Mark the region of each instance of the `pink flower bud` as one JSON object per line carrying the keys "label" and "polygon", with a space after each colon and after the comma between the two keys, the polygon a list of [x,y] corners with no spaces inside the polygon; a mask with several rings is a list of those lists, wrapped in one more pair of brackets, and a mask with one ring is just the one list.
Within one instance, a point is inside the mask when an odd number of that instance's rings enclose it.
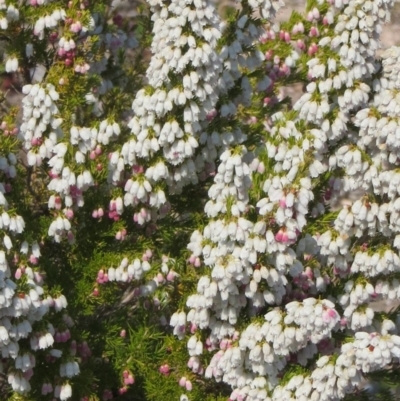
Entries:
{"label": "pink flower bud", "polygon": [[118,391],[119,393],[121,395],[127,392],[128,388],[125,386],[120,388],[119,389]]}
{"label": "pink flower bud", "polygon": [[303,40],[299,39],[298,39],[296,43],[296,45],[300,50],[304,50],[306,47],[306,46]]}
{"label": "pink flower bud", "polygon": [[181,377],[181,379],[179,381],[179,386],[184,387],[185,387],[186,383],[186,377]]}
{"label": "pink flower bud", "polygon": [[317,44],[313,43],[309,46],[308,53],[308,55],[311,56],[315,54],[318,50],[318,48]]}
{"label": "pink flower bud", "polygon": [[191,391],[192,389],[192,384],[188,379],[185,384],[186,389],[187,391]]}
{"label": "pink flower bud", "polygon": [[171,282],[174,281],[175,277],[176,277],[176,273],[174,271],[170,270],[167,275],[166,277],[167,281]]}
{"label": "pink flower bud", "polygon": [[74,217],[74,213],[73,210],[68,208],[67,210],[66,208],[65,214],[68,220],[69,218],[69,220],[72,219]]}
{"label": "pink flower bud", "polygon": [[193,323],[192,323],[190,327],[190,331],[193,335],[197,330],[197,325]]}
{"label": "pink flower bud", "polygon": [[281,229],[280,229],[275,236],[275,240],[278,242],[283,242],[283,237],[284,231]]}
{"label": "pink flower bud", "polygon": [[272,50],[268,50],[265,54],[265,59],[267,60],[271,60],[273,53],[273,51]]}
{"label": "pink flower bud", "polygon": [[313,26],[312,26],[310,30],[310,37],[317,37],[319,36],[319,32],[317,27]]}
{"label": "pink flower bud", "polygon": [[271,103],[271,98],[269,97],[265,97],[263,102],[265,106],[266,105],[267,105]]}

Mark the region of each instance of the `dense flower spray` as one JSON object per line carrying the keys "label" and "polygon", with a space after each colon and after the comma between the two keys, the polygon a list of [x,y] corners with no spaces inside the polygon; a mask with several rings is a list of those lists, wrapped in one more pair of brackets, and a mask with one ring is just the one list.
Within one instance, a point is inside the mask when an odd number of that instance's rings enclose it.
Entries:
{"label": "dense flower spray", "polygon": [[[378,58],[379,36],[393,6],[392,0],[307,1],[305,13],[293,12],[289,20],[278,25],[272,20],[284,5],[280,0],[241,1],[221,18],[212,2],[201,0],[150,0],[135,13],[132,4],[121,14],[110,0],[0,0],[0,38],[3,42],[5,109],[0,109],[0,370],[7,377],[4,394],[38,400],[161,399],[237,401],[336,400],[362,395],[372,401],[375,391],[390,395],[380,374],[397,375],[400,344],[398,310],[387,312],[382,304],[398,301],[400,261],[399,193],[399,48],[391,47]],[[295,103],[282,95],[285,86],[299,82],[304,89]]]}

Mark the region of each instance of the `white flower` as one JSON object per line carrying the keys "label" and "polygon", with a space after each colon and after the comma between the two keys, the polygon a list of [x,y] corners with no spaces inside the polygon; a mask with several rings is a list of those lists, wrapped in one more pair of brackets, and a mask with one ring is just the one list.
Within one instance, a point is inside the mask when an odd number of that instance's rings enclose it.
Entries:
{"label": "white flower", "polygon": [[15,57],[11,57],[7,59],[5,67],[6,72],[16,72],[18,69],[18,59]]}
{"label": "white flower", "polygon": [[72,396],[72,389],[69,383],[66,383],[61,386],[60,395],[60,397],[59,395],[61,401],[64,401],[68,399]]}

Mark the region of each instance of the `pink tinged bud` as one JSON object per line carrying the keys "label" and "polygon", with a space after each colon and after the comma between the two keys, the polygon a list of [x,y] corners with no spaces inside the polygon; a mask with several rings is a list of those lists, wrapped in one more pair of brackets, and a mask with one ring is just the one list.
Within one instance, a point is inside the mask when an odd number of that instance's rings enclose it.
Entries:
{"label": "pink tinged bud", "polygon": [[188,379],[185,384],[186,389],[187,391],[191,391],[192,389],[192,384]]}
{"label": "pink tinged bud", "polygon": [[286,198],[284,197],[282,197],[279,202],[279,206],[284,209],[285,208],[287,207],[286,200]]}
{"label": "pink tinged bud", "polygon": [[199,257],[196,257],[194,264],[195,267],[200,267],[201,265],[201,261]]}
{"label": "pink tinged bud", "polygon": [[142,261],[148,261],[148,258],[146,254],[143,254],[142,257]]}
{"label": "pink tinged bud", "polygon": [[312,270],[311,267],[307,266],[305,270],[305,273],[308,279],[309,278],[311,281],[314,277],[314,275]]}
{"label": "pink tinged bud", "polygon": [[96,155],[95,151],[91,151],[90,154],[90,156],[89,156],[91,160],[94,160],[95,159],[97,155]]}
{"label": "pink tinged bud", "polygon": [[260,162],[257,168],[258,173],[263,174],[265,171],[265,166],[263,162]]}
{"label": "pink tinged bud", "polygon": [[323,321],[326,323],[328,323],[337,319],[338,317],[338,313],[333,309],[328,309],[324,311],[322,315]]}
{"label": "pink tinged bud", "polygon": [[75,239],[74,235],[72,231],[69,231],[67,234],[67,238],[70,243],[74,243]]}
{"label": "pink tinged bud", "polygon": [[162,283],[164,282],[164,276],[160,273],[158,273],[157,276],[157,282],[161,284]]}
{"label": "pink tinged bud", "polygon": [[74,213],[72,209],[67,209],[65,213],[65,214],[68,220],[69,218],[69,220],[72,219],[74,217]]}
{"label": "pink tinged bud", "polygon": [[324,26],[329,25],[329,21],[327,17],[325,16],[324,15],[322,22]]}
{"label": "pink tinged bud", "polygon": [[307,15],[307,20],[311,22],[311,20],[312,22],[314,18],[313,13],[312,11],[309,11]]}
{"label": "pink tinged bud", "polygon": [[98,216],[99,218],[104,216],[104,212],[102,208],[99,208],[97,211]]}
{"label": "pink tinged bud", "polygon": [[311,56],[315,54],[318,50],[318,46],[314,43],[312,43],[309,48],[308,51],[308,55]]}
{"label": "pink tinged bud", "polygon": [[317,27],[313,26],[312,26],[310,30],[310,37],[317,37],[319,36],[319,32]]}
{"label": "pink tinged bud", "polygon": [[283,242],[283,238],[284,232],[282,229],[280,229],[275,236],[275,240],[278,242]]}
{"label": "pink tinged bud", "polygon": [[166,365],[162,365],[159,369],[160,373],[164,375],[168,375],[170,373],[170,369],[168,364],[164,364]]}
{"label": "pink tinged bud", "polygon": [[115,234],[115,238],[118,240],[121,240],[122,236],[121,232],[119,231]]}
{"label": "pink tinged bud", "polygon": [[92,294],[92,295],[96,297],[99,296],[99,289],[98,288],[94,288]]}
{"label": "pink tinged bud", "polygon": [[274,64],[279,64],[280,62],[280,57],[279,56],[275,56],[273,60]]}
{"label": "pink tinged bud", "polygon": [[185,387],[186,383],[186,377],[181,377],[181,379],[179,381],[179,386],[184,387]]}
{"label": "pink tinged bud", "polygon": [[267,60],[271,60],[273,54],[272,50],[268,50],[265,54],[265,59]]}
{"label": "pink tinged bud", "polygon": [[284,40],[285,33],[282,29],[279,34],[279,38],[282,40]]}
{"label": "pink tinged bud", "polygon": [[128,390],[126,386],[122,387],[118,390],[118,391],[120,395],[121,395],[127,392],[127,390]]}
{"label": "pink tinged bud", "polygon": [[190,327],[190,331],[193,335],[197,330],[197,325],[193,323],[192,323]]}
{"label": "pink tinged bud", "polygon": [[314,19],[318,20],[320,17],[320,13],[319,11],[315,6],[312,11],[312,12]]}
{"label": "pink tinged bud", "polygon": [[38,262],[38,258],[36,257],[32,254],[31,254],[29,259],[31,264],[36,265]]}
{"label": "pink tinged bud", "polygon": [[264,101],[264,105],[267,105],[271,103],[271,98],[269,97],[265,97],[263,103]]}
{"label": "pink tinged bud", "polygon": [[92,213],[92,217],[94,218],[98,218],[98,211],[96,210],[95,209]]}
{"label": "pink tinged bud", "polygon": [[196,256],[192,254],[189,259],[188,262],[193,265],[195,263],[196,257]]}
{"label": "pink tinged bud", "polygon": [[120,336],[120,337],[125,338],[126,336],[126,331],[124,328],[122,331],[121,329]]}
{"label": "pink tinged bud", "polygon": [[287,32],[284,33],[284,38],[285,42],[290,42],[291,40],[290,34]]}
{"label": "pink tinged bud", "polygon": [[288,75],[290,72],[290,68],[285,64],[283,64],[280,70],[280,73],[281,71],[284,75]]}
{"label": "pink tinged bud", "polygon": [[20,279],[22,275],[22,272],[20,268],[18,268],[15,273],[15,277],[16,279]]}
{"label": "pink tinged bud", "polygon": [[71,334],[69,330],[70,329],[68,329],[64,331],[64,335],[66,339],[67,342],[71,337]]}
{"label": "pink tinged bud", "polygon": [[174,281],[176,274],[174,271],[170,270],[167,275],[166,277],[167,281],[171,282]]}
{"label": "pink tinged bud", "polygon": [[97,145],[95,149],[96,156],[97,155],[101,155],[102,154],[102,150],[100,146],[101,145]]}

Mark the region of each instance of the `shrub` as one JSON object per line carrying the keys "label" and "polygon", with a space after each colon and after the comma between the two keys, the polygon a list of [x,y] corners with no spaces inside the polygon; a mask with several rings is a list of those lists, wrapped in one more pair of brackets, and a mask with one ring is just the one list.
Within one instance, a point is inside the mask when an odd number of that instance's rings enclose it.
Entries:
{"label": "shrub", "polygon": [[[391,47],[378,58],[379,36],[393,6],[393,0],[307,1],[304,13],[294,12],[282,25],[272,22],[284,3],[273,0],[244,0],[221,19],[214,4],[205,0],[151,0],[137,8],[131,4],[127,14],[118,12],[110,0],[0,0],[0,36],[4,58],[2,117],[0,121],[0,304],[1,398],[11,400],[127,400],[254,401],[394,399],[398,383],[400,350],[398,299],[400,295],[400,79],[400,47]],[[297,102],[283,95],[286,87],[296,84],[304,87]]]}

